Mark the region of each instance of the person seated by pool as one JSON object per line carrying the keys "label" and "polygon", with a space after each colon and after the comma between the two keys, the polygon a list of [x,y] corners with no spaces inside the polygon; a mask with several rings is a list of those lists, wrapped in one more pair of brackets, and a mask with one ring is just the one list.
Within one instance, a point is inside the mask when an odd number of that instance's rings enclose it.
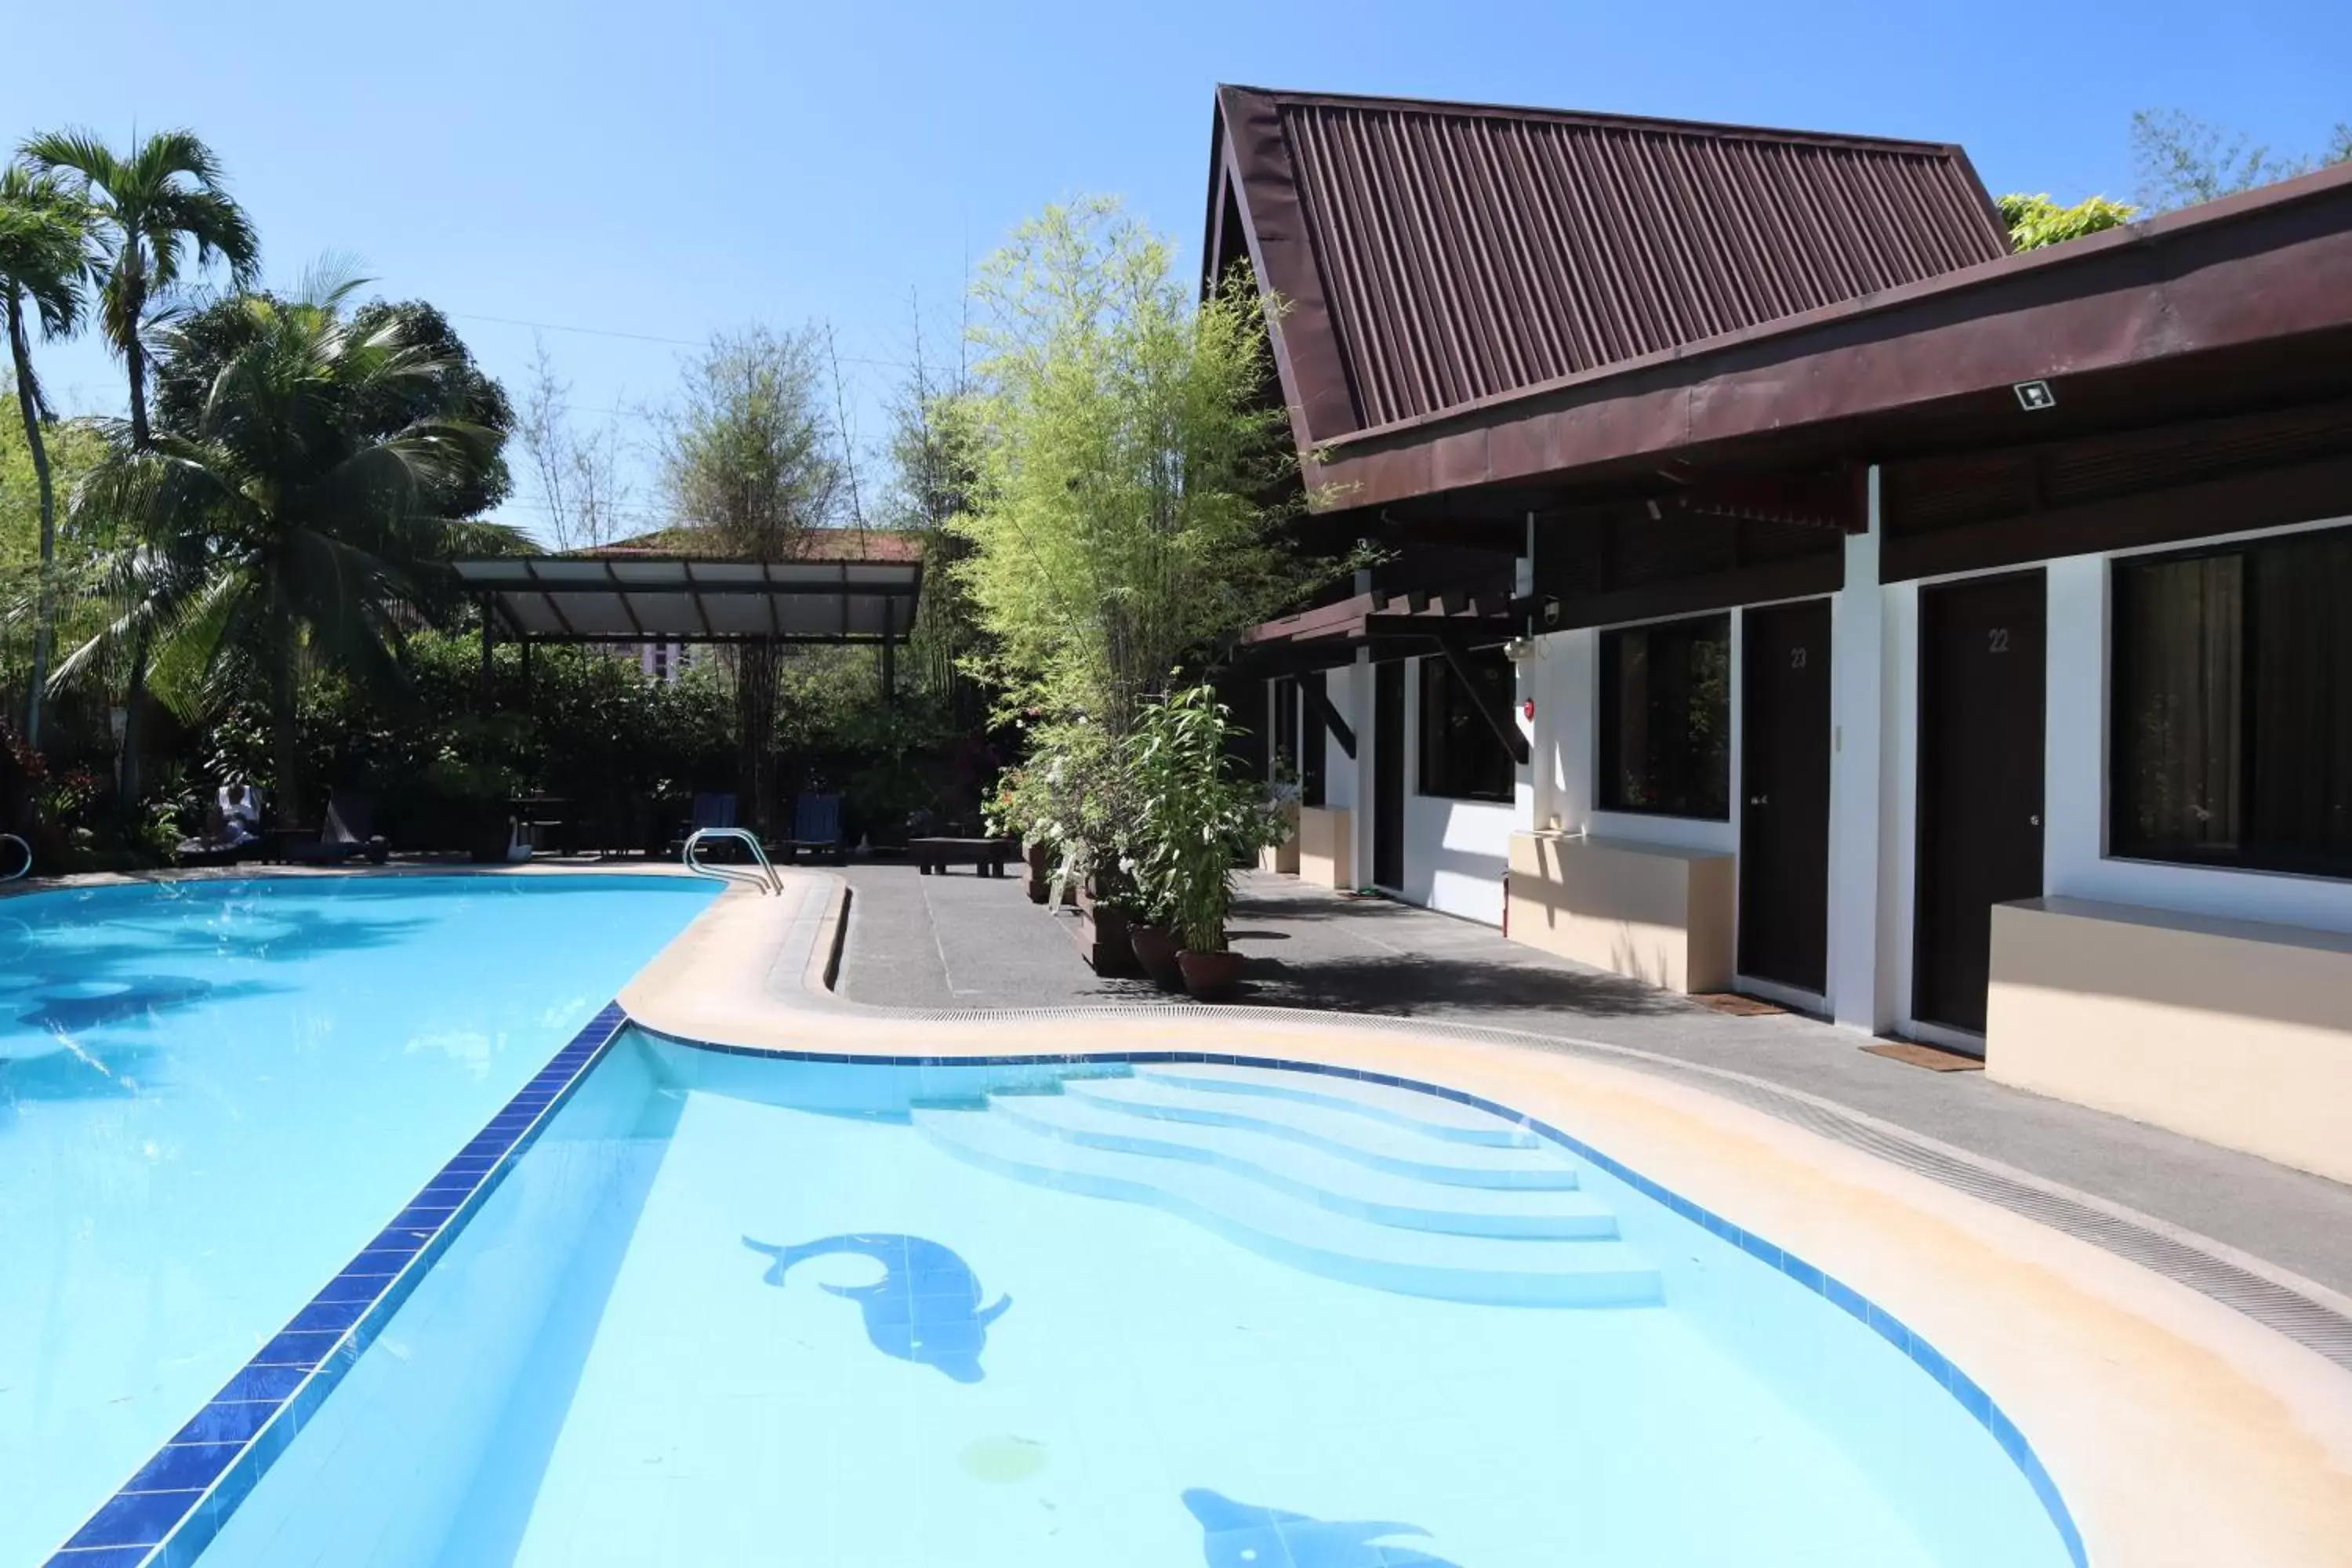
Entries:
{"label": "person seated by pool", "polygon": [[257,789],[243,782],[234,782],[222,786],[217,793],[216,805],[220,833],[213,845],[216,847],[235,847],[257,840],[260,812],[260,795]]}
{"label": "person seated by pool", "polygon": [[184,865],[201,858],[229,858],[259,842],[260,791],[241,782],[223,785],[206,809],[204,830],[199,836],[183,841],[177,847],[178,859]]}

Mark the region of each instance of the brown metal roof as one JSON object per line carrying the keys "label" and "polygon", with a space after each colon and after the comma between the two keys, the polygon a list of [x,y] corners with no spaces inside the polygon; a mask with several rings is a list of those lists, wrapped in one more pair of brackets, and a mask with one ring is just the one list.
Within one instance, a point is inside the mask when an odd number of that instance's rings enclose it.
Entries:
{"label": "brown metal roof", "polygon": [[1547,110],[1281,92],[1228,86],[1219,89],[1207,259],[1212,273],[1246,253],[1262,282],[1287,302],[1276,349],[1302,447],[1650,355],[2005,256],[2008,237],[1964,153],[1956,146]]}
{"label": "brown metal roof", "polygon": [[[1649,356],[1334,439],[1308,466],[1311,480],[1340,489],[1352,508],[1493,487],[1599,480],[1612,472],[1651,473],[1665,463],[1749,458],[1885,459],[1906,453],[2013,443],[2342,394],[2352,347],[2352,164]],[[2011,389],[2037,379],[2055,389],[2055,409],[2026,409]]]}

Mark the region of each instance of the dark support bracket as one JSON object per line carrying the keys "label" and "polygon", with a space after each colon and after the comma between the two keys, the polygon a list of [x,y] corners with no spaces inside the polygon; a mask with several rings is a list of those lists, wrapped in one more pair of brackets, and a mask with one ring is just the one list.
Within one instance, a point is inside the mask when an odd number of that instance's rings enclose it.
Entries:
{"label": "dark support bracket", "polygon": [[1346,756],[1352,760],[1358,755],[1355,733],[1330,702],[1327,693],[1319,684],[1302,680],[1297,685],[1303,704],[1315,722],[1337,740]]}
{"label": "dark support bracket", "polygon": [[1487,689],[1474,678],[1460,649],[1450,640],[1440,639],[1437,645],[1463,690],[1468,694],[1480,713],[1517,764],[1528,765],[1532,759],[1527,737],[1519,731],[1507,703],[1498,709],[1491,700]]}

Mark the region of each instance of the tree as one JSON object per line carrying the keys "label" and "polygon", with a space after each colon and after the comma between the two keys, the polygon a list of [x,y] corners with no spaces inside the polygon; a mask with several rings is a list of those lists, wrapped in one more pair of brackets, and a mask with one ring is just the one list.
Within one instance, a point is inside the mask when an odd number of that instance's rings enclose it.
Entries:
{"label": "tree", "polygon": [[919,539],[926,575],[908,639],[908,655],[923,689],[946,701],[960,721],[974,725],[982,716],[977,687],[961,666],[977,649],[971,610],[954,567],[969,545],[950,529],[954,518],[970,508],[977,478],[973,420],[962,416],[961,406],[971,387],[967,364],[934,365],[927,356],[918,313],[910,361],[887,407],[891,428],[885,447],[892,478],[881,502],[886,527]]}
{"label": "tree", "polygon": [[560,552],[606,545],[623,535],[630,491],[620,475],[617,445],[609,427],[586,437],[574,432],[569,416],[570,384],[558,380],[543,343],[536,343],[532,380],[525,394],[516,432],[529,456],[546,519],[545,531],[550,542]]}
{"label": "tree", "polygon": [[84,281],[89,261],[87,212],[57,178],[14,164],[0,170],[0,311],[4,310],[19,413],[37,491],[39,511],[36,622],[25,740],[36,751],[40,745],[43,696],[55,632],[56,489],[43,427],[54,420],[32,363],[27,313],[37,318],[45,339],[55,341],[78,330],[85,302]]}
{"label": "tree", "polygon": [[189,269],[217,260],[226,263],[238,288],[249,287],[257,273],[258,240],[242,208],[227,195],[218,160],[192,132],[178,130],[153,133],[128,155],[118,154],[88,132],[69,131],[36,136],[26,143],[21,155],[34,169],[70,178],[90,211],[92,226],[102,246],[101,326],[110,344],[125,360],[130,393],[130,436],[142,448],[148,442],[147,376],[150,356],[145,339],[156,303],[168,300]]}
{"label": "tree", "polygon": [[2137,210],[2135,206],[2095,195],[2070,206],[2058,205],[2046,193],[2035,195],[2011,194],[1998,198],[1997,204],[2015,250],[2022,252],[2079,238],[2127,224]]}
{"label": "tree", "polygon": [[[89,132],[69,131],[37,135],[24,145],[21,155],[34,169],[67,177],[90,214],[92,229],[101,247],[100,325],[110,343],[124,358],[129,389],[129,439],[133,449],[144,450],[150,443],[147,385],[150,355],[145,342],[158,303],[169,301],[187,273],[217,259],[226,264],[238,288],[249,286],[258,271],[258,239],[244,211],[226,195],[221,167],[210,149],[189,130],[154,132],[127,155],[117,153]],[[142,696],[146,681],[147,650],[142,642],[132,649],[125,687],[125,725],[121,744],[121,792],[127,802],[139,796]]]}
{"label": "tree", "polygon": [[[798,552],[808,532],[838,520],[846,473],[822,393],[824,336],[814,329],[782,335],[755,327],[740,334],[717,336],[699,358],[690,362],[663,437],[662,478],[670,510],[679,523],[715,553],[761,563],[787,560]],[[745,642],[737,648],[736,686],[741,741],[740,786],[755,823],[767,827],[772,804],[777,684],[775,647],[767,642]]]}
{"label": "tree", "polygon": [[2325,153],[2317,156],[2274,153],[2270,146],[2176,109],[2137,110],[2132,117],[2130,140],[2139,180],[2138,205],[2150,212],[2161,212],[2208,201],[2307,173],[2324,164],[2352,161],[2352,123],[2336,124]]}
{"label": "tree", "polygon": [[[502,441],[517,426],[516,415],[501,384],[480,369],[468,348],[440,310],[426,302],[374,300],[348,310],[348,329],[362,339],[389,325],[402,342],[434,368],[423,374],[388,378],[364,397],[348,396],[334,405],[348,439],[388,437],[425,419],[451,418],[494,432],[502,439],[483,462],[466,465],[441,479],[449,489],[430,499],[430,509],[448,517],[470,518],[488,512],[507,499],[513,487]],[[283,308],[289,301],[274,294],[247,290],[180,316],[173,324],[168,353],[156,360],[153,415],[157,427],[189,437],[198,430],[221,374],[241,353],[266,338],[277,315],[252,308],[257,300]],[[310,301],[336,300],[338,310],[363,284],[328,269],[307,280],[303,297]]]}
{"label": "tree", "polygon": [[[483,494],[503,436],[448,405],[460,364],[422,342],[418,317],[392,310],[345,311],[351,284],[298,301],[255,294],[240,300],[247,316],[189,426],[158,427],[143,445],[123,426],[107,461],[82,489],[85,500],[114,516],[142,518],[147,527],[115,553],[116,609],[111,623],[63,662],[60,677],[95,659],[110,642],[152,647],[156,690],[185,712],[218,705],[258,683],[270,716],[280,809],[299,816],[305,795],[295,701],[306,663],[338,671],[358,684],[399,682],[403,615],[433,599],[433,582],[458,552],[512,547],[509,531],[457,515],[451,500]],[[440,405],[385,433],[383,410],[415,406],[426,388]]]}
{"label": "tree", "polygon": [[1273,396],[1265,307],[1245,278],[1227,279],[1198,302],[1175,277],[1167,243],[1102,198],[1047,208],[979,270],[976,386],[957,415],[970,423],[976,469],[971,503],[950,525],[972,548],[954,569],[990,641],[976,658],[1009,710],[1087,714],[1115,736],[1126,734],[1147,694],[1163,689],[1179,664],[1209,661],[1239,630],[1293,602],[1316,578],[1315,568],[1293,556],[1282,526],[1304,500],[1279,397]]}

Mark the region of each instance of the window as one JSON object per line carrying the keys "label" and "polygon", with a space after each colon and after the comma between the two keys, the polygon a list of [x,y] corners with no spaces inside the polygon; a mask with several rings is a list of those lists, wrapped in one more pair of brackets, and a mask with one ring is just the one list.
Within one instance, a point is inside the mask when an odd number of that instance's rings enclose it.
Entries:
{"label": "window", "polygon": [[1279,779],[1287,774],[1295,777],[1299,757],[1299,693],[1297,681],[1285,676],[1273,683],[1273,742],[1269,749],[1269,770],[1273,778]]}
{"label": "window", "polygon": [[1727,820],[1729,790],[1729,616],[1718,615],[1699,619],[1604,632],[1601,638],[1599,805],[1606,810]]}
{"label": "window", "polygon": [[1515,762],[1480,708],[1482,700],[1493,712],[1507,714],[1512,703],[1514,684],[1510,664],[1498,653],[1484,652],[1465,655],[1463,662],[1476,691],[1444,658],[1424,658],[1419,661],[1421,699],[1419,793],[1425,796],[1507,802],[1514,798]]}
{"label": "window", "polygon": [[1305,725],[1301,739],[1300,800],[1303,806],[1320,807],[1326,803],[1328,734],[1319,717],[1319,700],[1328,700],[1327,673],[1318,670],[1302,678],[1305,711]]}
{"label": "window", "polygon": [[2352,528],[2277,538],[2221,550],[2120,562],[2115,567],[2109,847],[2116,856],[2352,877]]}

